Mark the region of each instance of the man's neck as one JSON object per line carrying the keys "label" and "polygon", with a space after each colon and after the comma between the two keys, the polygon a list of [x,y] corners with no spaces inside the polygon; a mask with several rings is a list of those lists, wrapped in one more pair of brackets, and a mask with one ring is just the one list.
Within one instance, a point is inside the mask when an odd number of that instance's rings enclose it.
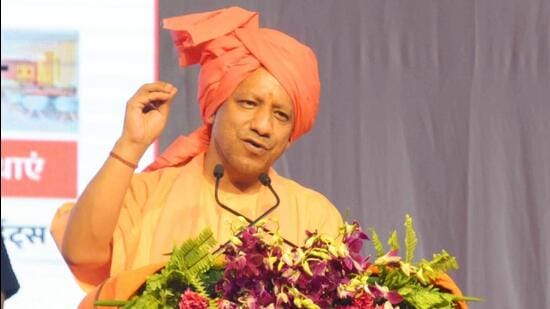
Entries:
{"label": "man's neck", "polygon": [[[256,176],[248,176],[241,175],[236,171],[233,170],[229,167],[224,166],[224,176],[221,178],[219,186],[220,190],[227,192],[243,194],[241,193],[257,193],[261,187],[261,184]],[[213,183],[215,183],[215,179],[213,172],[216,165],[221,163],[218,159],[206,152],[205,155],[203,165],[203,173],[206,178]]]}

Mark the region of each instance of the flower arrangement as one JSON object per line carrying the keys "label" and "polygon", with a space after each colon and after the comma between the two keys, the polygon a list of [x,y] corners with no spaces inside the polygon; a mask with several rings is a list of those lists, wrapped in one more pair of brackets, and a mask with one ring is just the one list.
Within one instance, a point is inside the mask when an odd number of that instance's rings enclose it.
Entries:
{"label": "flower arrangement", "polygon": [[369,238],[357,223],[344,223],[336,239],[314,232],[307,232],[307,238],[302,247],[292,248],[284,246],[282,238],[276,233],[269,233],[261,223],[255,226],[239,228],[237,235],[224,245],[219,255],[210,253],[216,244],[211,230],[206,229],[197,237],[175,248],[167,264],[160,272],[150,276],[145,285],[131,300],[124,302],[101,302],[96,305],[121,305],[125,308],[178,308],[182,309],[217,308],[338,308],[347,309],[410,308],[455,308],[458,302],[478,299],[455,295],[435,285],[435,279],[449,270],[459,268],[456,259],[445,251],[433,255],[432,260],[413,261],[417,240],[411,217],[407,215],[405,221],[405,258],[399,257],[400,244],[396,231],[392,233],[388,241],[390,247],[387,251],[374,230],[369,231],[376,253],[375,259],[362,255],[364,242]]}

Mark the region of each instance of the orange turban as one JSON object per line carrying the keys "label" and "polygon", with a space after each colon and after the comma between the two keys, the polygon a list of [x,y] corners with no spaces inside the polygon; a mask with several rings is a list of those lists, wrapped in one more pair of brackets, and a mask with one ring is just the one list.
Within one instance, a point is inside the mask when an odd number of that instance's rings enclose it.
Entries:
{"label": "orange turban", "polygon": [[312,50],[288,35],[272,29],[259,28],[259,13],[247,11],[237,7],[164,19],[164,28],[171,30],[173,39],[179,54],[179,62],[182,67],[200,63],[201,67],[198,85],[198,101],[204,125],[188,136],[179,136],[146,170],[153,170],[168,166],[179,166],[185,164],[198,154],[207,150],[210,141],[211,125],[209,120],[243,80],[259,67],[263,67],[275,77],[291,97],[293,102],[295,117],[294,130],[290,140],[295,140],[312,128],[317,113],[320,93],[320,85],[317,60]]}

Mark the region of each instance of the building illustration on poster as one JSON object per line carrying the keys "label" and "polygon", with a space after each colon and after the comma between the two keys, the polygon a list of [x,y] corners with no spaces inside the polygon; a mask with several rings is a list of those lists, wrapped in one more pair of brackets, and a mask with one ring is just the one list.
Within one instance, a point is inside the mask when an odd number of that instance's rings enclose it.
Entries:
{"label": "building illustration on poster", "polygon": [[17,131],[31,131],[35,130],[59,132],[77,132],[78,128],[77,67],[77,33],[56,33],[2,30],[2,58],[1,62],[2,72],[1,96],[2,128],[2,132]]}

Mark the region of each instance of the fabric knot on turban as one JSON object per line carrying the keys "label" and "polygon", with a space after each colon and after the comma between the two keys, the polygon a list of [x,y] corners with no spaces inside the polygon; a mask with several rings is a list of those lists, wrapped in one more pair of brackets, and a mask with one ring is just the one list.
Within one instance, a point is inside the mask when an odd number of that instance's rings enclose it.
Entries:
{"label": "fabric knot on turban", "polygon": [[248,11],[238,7],[168,18],[164,20],[164,28],[170,30],[179,55],[179,64],[183,67],[195,64],[201,64],[198,85],[198,101],[204,125],[187,136],[179,136],[146,170],[153,170],[168,166],[180,166],[185,164],[198,154],[207,150],[210,140],[211,126],[210,119],[243,80],[258,68],[263,67],[277,79],[292,99],[295,116],[294,129],[290,140],[294,141],[311,129],[317,114],[320,94],[320,85],[317,60],[312,50],[288,35],[273,29],[259,28],[259,13]]}

